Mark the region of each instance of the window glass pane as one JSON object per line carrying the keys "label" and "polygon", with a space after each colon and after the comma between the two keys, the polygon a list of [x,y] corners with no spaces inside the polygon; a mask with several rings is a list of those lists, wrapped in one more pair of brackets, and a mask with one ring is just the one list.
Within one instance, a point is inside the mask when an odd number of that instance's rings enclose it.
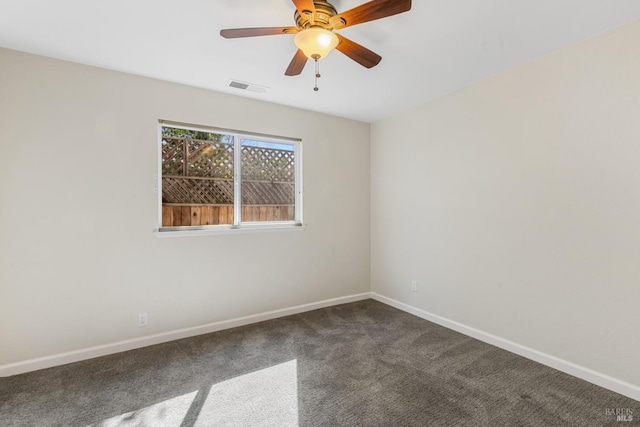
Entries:
{"label": "window glass pane", "polygon": [[232,136],[223,134],[162,126],[162,227],[218,225],[219,224],[233,224],[234,218],[233,208],[234,200],[234,144]]}
{"label": "window glass pane", "polygon": [[242,152],[241,163],[241,222],[293,221],[295,217],[295,145],[291,144],[267,142],[253,139],[241,139],[241,148]]}

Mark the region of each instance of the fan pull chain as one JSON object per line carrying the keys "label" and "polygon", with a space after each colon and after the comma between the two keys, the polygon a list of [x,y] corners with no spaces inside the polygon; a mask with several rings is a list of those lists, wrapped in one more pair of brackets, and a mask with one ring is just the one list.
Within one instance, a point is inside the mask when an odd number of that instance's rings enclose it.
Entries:
{"label": "fan pull chain", "polygon": [[319,90],[318,85],[318,78],[322,77],[319,71],[319,60],[318,62],[319,56],[317,55],[313,55],[312,58],[314,59],[315,63],[315,82],[314,91],[318,91]]}

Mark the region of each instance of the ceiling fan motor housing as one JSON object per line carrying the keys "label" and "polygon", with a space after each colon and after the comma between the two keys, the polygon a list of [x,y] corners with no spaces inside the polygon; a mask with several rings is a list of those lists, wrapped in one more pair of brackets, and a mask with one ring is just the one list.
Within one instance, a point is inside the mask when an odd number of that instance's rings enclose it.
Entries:
{"label": "ceiling fan motor housing", "polygon": [[297,27],[302,30],[314,26],[319,26],[328,30],[332,30],[345,24],[342,19],[337,19],[338,22],[332,18],[338,14],[334,6],[328,2],[320,0],[314,0],[314,4],[316,11],[315,18],[313,12],[309,11],[309,13],[300,14],[298,10],[295,11],[294,16]]}

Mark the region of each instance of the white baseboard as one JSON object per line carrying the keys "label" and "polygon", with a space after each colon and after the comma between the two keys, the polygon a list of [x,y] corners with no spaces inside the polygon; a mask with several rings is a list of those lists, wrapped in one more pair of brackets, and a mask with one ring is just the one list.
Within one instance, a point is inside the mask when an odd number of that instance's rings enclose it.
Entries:
{"label": "white baseboard", "polygon": [[61,365],[107,355],[171,341],[214,332],[268,320],[323,308],[367,299],[371,298],[370,292],[330,299],[262,313],[213,323],[156,334],[68,352],[4,365],[0,365],[0,377],[5,377]]}
{"label": "white baseboard", "polygon": [[628,397],[640,401],[640,387],[624,381],[556,357],[479,330],[373,292],[358,294],[321,301],[208,324],[161,333],[78,350],[4,365],[0,365],[0,377],[5,377],[89,359],[180,339],[214,332],[323,308],[372,298],[373,299],[447,328],[527,358]]}
{"label": "white baseboard", "polygon": [[640,401],[640,387],[624,381],[556,357],[530,348],[443,317],[420,309],[376,293],[372,291],[371,298],[378,301],[442,326],[532,360],[560,371],[636,400]]}

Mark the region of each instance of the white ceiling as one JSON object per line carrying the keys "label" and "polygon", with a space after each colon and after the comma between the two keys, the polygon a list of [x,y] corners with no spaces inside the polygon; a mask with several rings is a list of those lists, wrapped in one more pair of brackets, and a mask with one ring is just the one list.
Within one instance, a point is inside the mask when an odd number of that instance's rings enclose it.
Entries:
{"label": "white ceiling", "polygon": [[[376,68],[366,69],[336,51],[321,61],[320,91],[314,93],[313,65],[309,62],[300,76],[286,78],[284,71],[296,51],[291,34],[228,40],[219,36],[220,29],[227,28],[293,25],[294,6],[290,0],[0,0],[0,46],[8,48],[195,86],[370,122],[385,118],[497,73],[640,17],[640,0],[414,0],[412,10],[406,13],[344,29],[340,33],[382,55],[382,61]],[[269,87],[265,94],[256,94],[227,87],[230,78]],[[333,4],[340,13],[361,4],[366,0],[334,0]]]}

